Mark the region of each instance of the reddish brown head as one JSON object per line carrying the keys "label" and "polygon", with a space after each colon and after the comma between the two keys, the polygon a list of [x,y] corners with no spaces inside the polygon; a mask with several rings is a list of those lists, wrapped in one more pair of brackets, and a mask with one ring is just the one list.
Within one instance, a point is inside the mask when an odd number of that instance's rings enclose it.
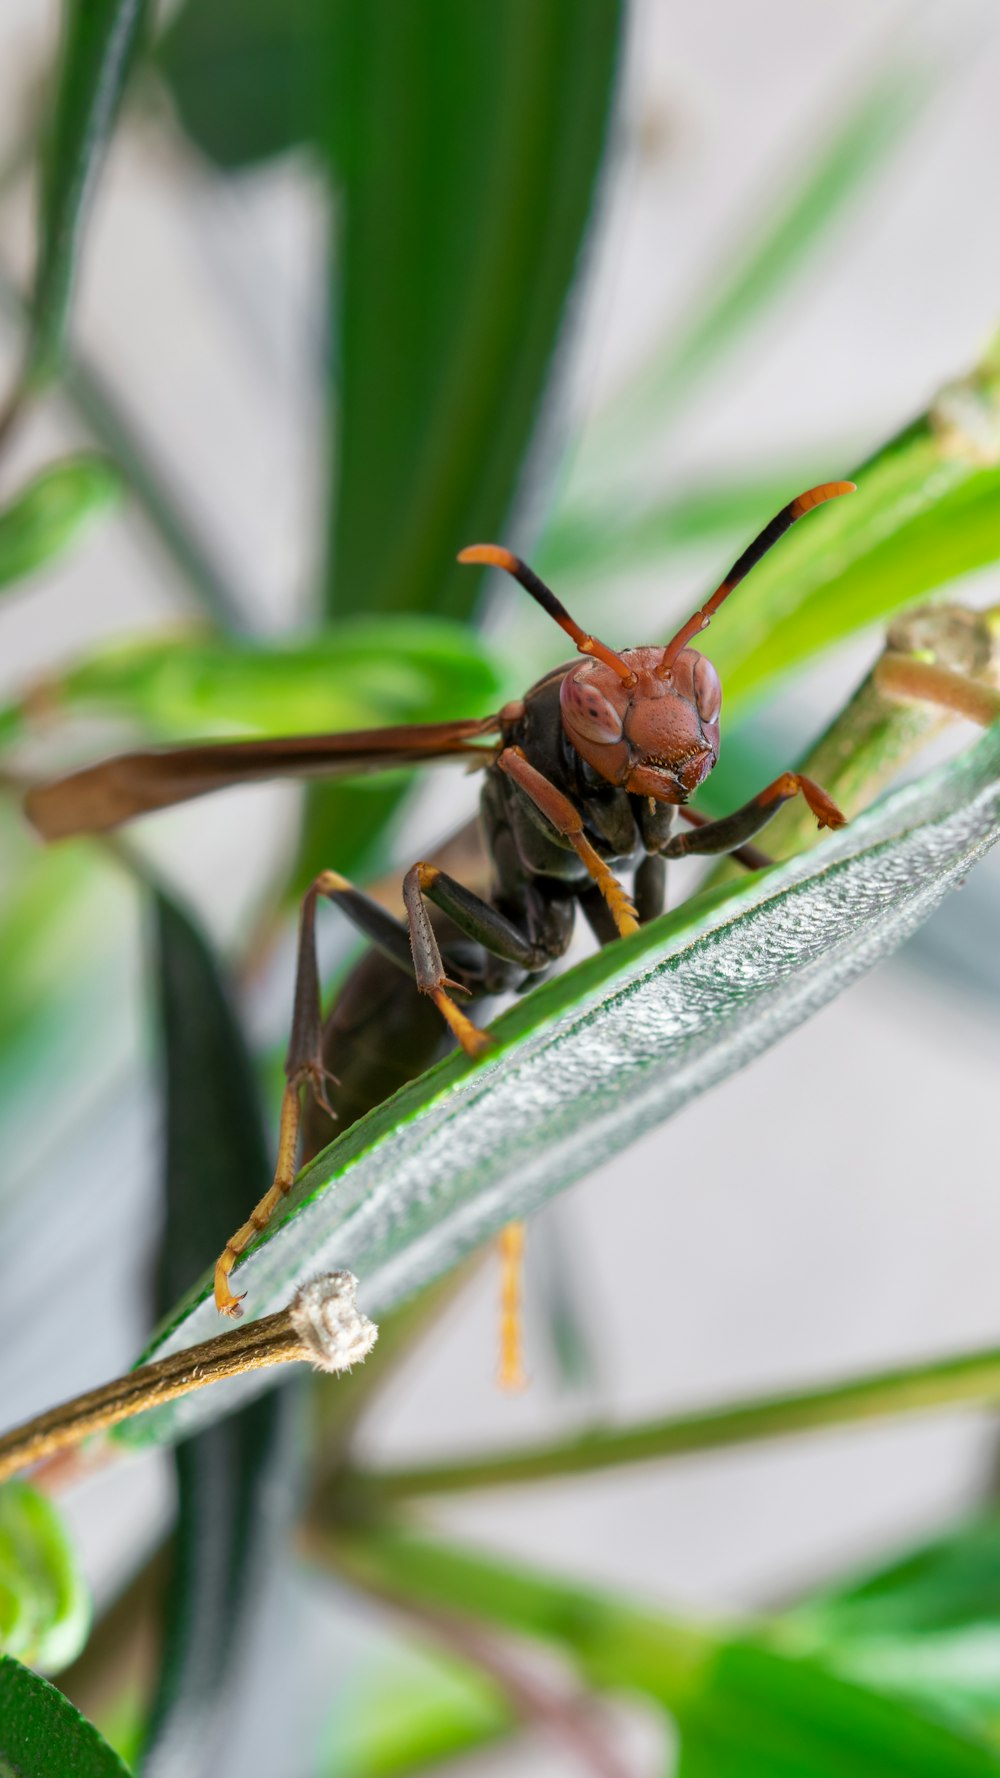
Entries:
{"label": "reddish brown head", "polygon": [[581,756],[610,782],[662,802],[683,803],[703,781],[717,761],[720,743],[719,720],[722,697],[720,679],[708,658],[687,647],[677,657],[669,678],[656,674],[663,657],[663,647],[642,647],[622,652],[620,659],[629,669],[629,679],[622,678],[597,659],[570,670],[562,682],[560,701],[565,732]]}
{"label": "reddish brown head", "polygon": [[688,644],[709,622],[726,597],[796,519],[823,502],[854,490],[852,483],[831,483],[809,490],[784,508],[747,548],[705,605],[688,620],[666,646],[639,647],[619,653],[582,631],[551,591],[515,554],[497,545],[477,545],[461,551],[459,561],[496,565],[513,574],[590,659],[567,672],[561,686],[561,713],[566,734],[581,757],[611,783],[663,803],[682,804],[706,778],[719,757],[722,686],[711,662]]}

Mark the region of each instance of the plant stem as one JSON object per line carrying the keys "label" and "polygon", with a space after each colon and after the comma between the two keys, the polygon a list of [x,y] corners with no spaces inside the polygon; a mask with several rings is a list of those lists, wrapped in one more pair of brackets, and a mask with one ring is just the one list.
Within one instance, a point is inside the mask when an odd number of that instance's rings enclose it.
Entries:
{"label": "plant stem", "polygon": [[550,1643],[570,1655],[584,1680],[595,1690],[645,1690],[673,1710],[699,1691],[717,1646],[711,1631],[614,1594],[437,1540],[416,1537],[389,1526],[344,1535],[330,1530],[314,1516],[305,1529],[305,1553],[364,1591],[414,1609],[444,1611],[521,1636]]}
{"label": "plant stem", "polygon": [[1000,1399],[1000,1347],[979,1352],[896,1369],[799,1393],[764,1397],[680,1416],[662,1418],[619,1429],[593,1427],[572,1438],[531,1446],[507,1454],[404,1469],[357,1473],[345,1479],[352,1496],[370,1509],[422,1496],[459,1493],[563,1477],[892,1416],[968,1404],[988,1405]]}
{"label": "plant stem", "polygon": [[[934,736],[958,716],[989,722],[997,712],[996,685],[1000,676],[1000,638],[990,613],[950,604],[916,608],[897,617],[888,628],[884,649],[874,667],[797,767],[821,784],[849,819],[868,806]],[[783,861],[815,846],[823,837],[803,799],[792,799],[768,825],[761,844],[773,860]],[[739,878],[741,871],[726,859],[707,877],[707,888]],[[906,681],[911,677],[910,660],[924,673],[923,690],[908,701]],[[926,671],[933,667],[938,699],[932,702]]]}
{"label": "plant stem", "polygon": [[341,1371],[366,1357],[378,1332],[357,1309],[354,1299],[355,1281],[350,1273],[336,1272],[304,1285],[284,1310],[132,1371],[38,1416],[0,1437],[0,1483],[30,1464],[156,1406],[210,1384],[253,1370],[293,1361],[308,1361],[330,1371]]}

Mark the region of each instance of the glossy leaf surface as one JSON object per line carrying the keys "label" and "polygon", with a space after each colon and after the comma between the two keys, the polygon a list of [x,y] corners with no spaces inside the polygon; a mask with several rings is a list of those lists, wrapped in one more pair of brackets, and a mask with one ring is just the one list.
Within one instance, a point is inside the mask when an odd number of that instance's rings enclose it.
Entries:
{"label": "glossy leaf surface", "polygon": [[[524,1214],[772,1044],[900,944],[1000,834],[1000,732],[992,730],[967,754],[885,800],[811,853],[716,895],[696,900],[539,988],[495,1023],[495,1049],[475,1065],[451,1056],[344,1133],[302,1175],[284,1213],[235,1274],[255,1316],[284,1304],[296,1283],[325,1265],[348,1266],[362,1278],[362,1301],[376,1313],[405,1298],[511,1218]],[[154,1352],[177,1350],[216,1330],[207,1280],[154,1343]],[[133,1436],[163,1438],[220,1408],[196,1396],[133,1430]]]}

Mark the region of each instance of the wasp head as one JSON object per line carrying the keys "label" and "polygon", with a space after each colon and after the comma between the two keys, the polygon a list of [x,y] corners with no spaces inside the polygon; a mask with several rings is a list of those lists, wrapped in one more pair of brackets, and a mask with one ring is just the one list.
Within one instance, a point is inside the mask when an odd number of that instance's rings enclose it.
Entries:
{"label": "wasp head", "polygon": [[720,743],[721,680],[709,659],[692,648],[684,647],[673,661],[668,677],[658,673],[664,654],[662,646],[624,650],[619,658],[628,668],[627,678],[600,659],[572,668],[563,678],[560,695],[563,725],[570,742],[583,759],[606,780],[633,793],[671,804],[682,804],[706,778],[717,761]]}

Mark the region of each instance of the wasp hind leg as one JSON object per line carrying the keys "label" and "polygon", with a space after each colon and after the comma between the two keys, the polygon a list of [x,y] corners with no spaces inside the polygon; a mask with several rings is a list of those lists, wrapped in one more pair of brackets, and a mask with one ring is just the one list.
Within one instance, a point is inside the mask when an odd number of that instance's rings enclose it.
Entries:
{"label": "wasp hind leg", "polygon": [[[267,1226],[294,1183],[305,1092],[310,1091],[319,1104],[333,1115],[325,1096],[327,1075],[322,1058],[321,1002],[316,953],[316,905],[320,896],[335,902],[358,929],[434,1000],[467,1055],[479,1055],[490,1041],[450,998],[449,991],[494,991],[505,985],[505,974],[539,971],[548,959],[531,939],[495,908],[428,864],[419,864],[408,874],[403,887],[409,922],[404,925],[335,871],[321,872],[303,897],[291,1037],[285,1061],[286,1084],[281,1111],[277,1165],[271,1186],[227,1244],[215,1265],[215,1302],[220,1313],[238,1319],[242,1299],[230,1288],[230,1276],[239,1257]],[[468,979],[455,982],[447,971],[422,898],[433,899],[467,935],[479,942],[498,964],[474,975],[452,962],[451,969]]]}

